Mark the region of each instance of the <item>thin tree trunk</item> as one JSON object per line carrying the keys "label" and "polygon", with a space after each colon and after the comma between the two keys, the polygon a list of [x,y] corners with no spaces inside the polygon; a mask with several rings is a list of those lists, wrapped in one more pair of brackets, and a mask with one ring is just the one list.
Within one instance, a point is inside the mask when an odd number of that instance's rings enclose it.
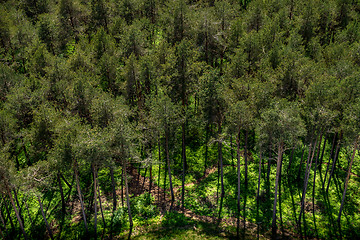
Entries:
{"label": "thin tree trunk", "polygon": [[117,205],[116,190],[114,177],[113,168],[111,165],[110,169],[110,173],[112,184],[113,200],[113,214],[116,211]]}
{"label": "thin tree trunk", "polygon": [[325,150],[327,139],[326,141],[326,137],[325,135],[324,142],[321,155],[320,160],[318,165],[319,167],[320,173],[322,169],[323,158]]}
{"label": "thin tree trunk", "polygon": [[125,183],[126,200],[128,211],[129,221],[130,225],[130,229],[129,233],[128,238],[130,240],[132,232],[133,224],[132,216],[131,211],[130,201],[129,196],[128,183],[127,178],[126,163],[124,160],[123,165],[123,176]]}
{"label": "thin tree trunk", "polygon": [[2,204],[1,203],[0,210],[0,218],[4,228],[6,228],[6,224],[3,216],[2,208]]}
{"label": "thin tree trunk", "polygon": [[58,172],[57,177],[58,183],[61,197],[62,207],[62,212],[64,215],[65,211],[65,202],[63,190],[60,177],[60,175]]}
{"label": "thin tree trunk", "polygon": [[316,180],[316,176],[318,161],[320,153],[321,144],[323,136],[323,132],[321,132],[321,134],[318,147],[317,154],[315,160],[315,166],[314,170],[313,185],[312,199],[313,207],[313,215],[315,215],[315,206],[314,208],[315,200],[315,192]]}
{"label": "thin tree trunk", "polygon": [[258,201],[259,199],[260,187],[261,179],[261,175],[262,159],[262,155],[260,150],[259,163],[259,167],[258,180],[258,184],[257,195],[256,200],[257,198],[257,203],[260,201]]}
{"label": "thin tree trunk", "polygon": [[41,212],[42,215],[47,229],[50,237],[52,240],[54,239],[52,231],[50,227],[50,225],[49,225],[44,212],[42,203],[40,197],[41,196],[37,196],[38,201],[40,206]]}
{"label": "thin tree trunk", "polygon": [[323,186],[322,185],[323,189],[325,187],[326,179],[329,169],[331,160],[334,152],[336,139],[337,137],[337,132],[334,136],[332,144],[331,153],[330,151],[329,163],[328,161],[326,172],[324,177]]}
{"label": "thin tree trunk", "polygon": [[29,209],[27,203],[25,199],[22,201],[24,201],[27,212],[30,220],[31,226],[33,223]]}
{"label": "thin tree trunk", "polygon": [[330,185],[331,179],[333,175],[335,167],[337,161],[340,148],[340,142],[342,138],[342,133],[340,133],[340,137],[338,141],[335,154],[333,162],[331,171],[329,177],[328,183],[327,186],[326,191],[327,193]]}
{"label": "thin tree trunk", "polygon": [[151,194],[152,186],[153,179],[152,172],[152,165],[150,165],[150,181],[149,190],[149,194]]}
{"label": "thin tree trunk", "polygon": [[316,152],[317,140],[317,136],[314,144],[311,143],[309,147],[309,151],[307,163],[304,179],[304,183],[302,195],[301,202],[301,207],[299,217],[299,224],[301,224],[301,216],[304,210],[306,193],[308,184],[308,181],[312,164],[315,152]]}
{"label": "thin tree trunk", "polygon": [[246,130],[245,133],[245,141],[244,152],[245,168],[245,187],[247,190],[248,186],[248,161],[247,156],[248,134],[248,130]]}
{"label": "thin tree trunk", "polygon": [[75,172],[75,176],[77,188],[77,191],[78,193],[81,206],[83,218],[86,232],[87,235],[88,233],[88,227],[86,219],[84,204],[83,202],[82,195],[81,191],[80,186],[78,175],[77,169],[75,169],[74,172]]}
{"label": "thin tree trunk", "polygon": [[185,123],[182,123],[182,151],[183,165],[182,182],[182,190],[181,205],[183,209],[184,207],[184,203],[185,185],[185,176],[187,167],[186,156],[185,136]]}
{"label": "thin tree trunk", "polygon": [[240,189],[240,185],[241,181],[240,177],[240,130],[237,135],[236,141],[237,143],[237,179],[238,177],[237,186],[237,238],[239,238],[240,226]]}
{"label": "thin tree trunk", "polygon": [[206,174],[207,165],[208,157],[208,144],[209,138],[208,140],[209,136],[209,124],[207,123],[205,131],[206,131],[205,140],[205,152],[204,167],[204,177]]}
{"label": "thin tree trunk", "polygon": [[159,163],[158,178],[158,201],[160,201],[160,183],[161,167],[161,146],[160,137],[159,135],[158,144],[158,157]]}
{"label": "thin tree trunk", "polygon": [[122,167],[121,182],[121,197],[122,207],[124,207],[124,194],[123,187],[124,183],[123,185],[124,177],[124,170]]}
{"label": "thin tree trunk", "polygon": [[230,136],[230,149],[231,153],[232,167],[234,168],[235,167],[234,164],[234,160],[233,145],[233,134],[231,131]]}
{"label": "thin tree trunk", "polygon": [[9,185],[5,185],[7,192],[11,202],[12,206],[14,210],[19,223],[20,228],[23,234],[25,240],[29,239],[28,238],[26,232],[25,232],[23,224],[20,216],[15,203],[10,190],[8,186]]}
{"label": "thin tree trunk", "polygon": [[276,231],[276,209],[277,201],[278,189],[278,185],[280,177],[281,172],[280,171],[281,163],[282,159],[283,149],[284,148],[283,143],[279,143],[278,149],[277,160],[276,180],[275,184],[275,188],[274,201],[273,207],[272,226],[272,233],[275,237]]}
{"label": "thin tree trunk", "polygon": [[70,189],[72,186],[72,184],[69,184],[69,183],[61,173],[60,172],[60,176]]}
{"label": "thin tree trunk", "polygon": [[349,177],[350,179],[351,170],[354,158],[356,154],[356,151],[358,147],[358,143],[356,141],[354,148],[352,156],[348,169],[347,176],[345,182],[343,194],[340,208],[337,220],[337,221],[340,225],[341,216],[344,203],[346,195],[346,193],[348,185]]}
{"label": "thin tree trunk", "polygon": [[174,195],[172,181],[171,171],[169,155],[168,142],[168,129],[165,134],[165,140],[166,156],[168,171],[170,187],[171,195],[171,203],[170,210],[172,209],[175,198]]}
{"label": "thin tree trunk", "polygon": [[106,224],[103,212],[101,197],[100,192],[100,187],[98,183],[97,187],[98,195],[99,202],[100,212],[101,212],[102,218],[104,229],[105,231],[106,225]]}
{"label": "thin tree trunk", "polygon": [[5,201],[5,209],[10,222],[11,227],[14,231],[15,229],[15,227],[13,221],[11,217],[11,214],[7,204],[6,203]]}
{"label": "thin tree trunk", "polygon": [[95,237],[93,238],[97,239],[97,175],[96,177],[97,173],[97,170],[95,165],[93,163],[93,173],[94,195],[94,214],[95,214],[94,219],[94,223]]}
{"label": "thin tree trunk", "polygon": [[218,223],[220,223],[221,219],[221,214],[223,205],[224,193],[224,187],[223,174],[224,176],[223,165],[222,148],[222,140],[220,139],[221,135],[221,122],[219,125],[219,132],[218,139],[219,137],[218,148],[218,156],[220,165],[221,183],[221,187],[220,204],[218,220]]}
{"label": "thin tree trunk", "polygon": [[13,190],[14,194],[15,202],[16,202],[18,209],[20,218],[24,226],[24,218],[22,216],[22,210],[18,200],[18,198],[16,190],[15,189]]}
{"label": "thin tree trunk", "polygon": [[260,231],[259,227],[259,223],[258,223],[259,219],[259,199],[260,201],[259,196],[260,190],[261,176],[262,160],[262,154],[260,149],[259,163],[259,167],[258,182],[258,186],[256,200],[256,204],[257,212],[256,210],[257,218],[256,216],[257,225],[258,225],[257,228],[257,235],[259,239],[259,231]]}
{"label": "thin tree trunk", "polygon": [[287,174],[289,175],[289,171],[291,168],[292,163],[294,155],[295,147],[292,148],[292,149],[290,158],[289,163],[287,170]]}
{"label": "thin tree trunk", "polygon": [[304,146],[302,153],[300,164],[298,170],[298,174],[297,179],[301,178],[300,177],[302,166],[304,157],[303,159],[304,156],[305,148]]}

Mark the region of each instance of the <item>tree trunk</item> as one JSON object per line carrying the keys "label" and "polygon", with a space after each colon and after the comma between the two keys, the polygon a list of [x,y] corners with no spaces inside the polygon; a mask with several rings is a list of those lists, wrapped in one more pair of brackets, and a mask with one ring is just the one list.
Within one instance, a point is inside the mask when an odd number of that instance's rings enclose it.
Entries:
{"label": "tree trunk", "polygon": [[159,136],[158,145],[158,155],[159,163],[158,178],[158,201],[160,201],[160,183],[161,167],[161,147],[160,138]]}
{"label": "tree trunk", "polygon": [[172,181],[171,171],[169,155],[168,142],[168,134],[169,136],[168,130],[166,130],[165,137],[165,146],[166,156],[168,171],[170,187],[171,195],[171,203],[170,210],[172,209],[175,198],[174,195]]}
{"label": "tree trunk", "polygon": [[6,228],[6,224],[3,216],[2,208],[2,204],[1,203],[0,210],[0,218],[4,228]]}
{"label": "tree trunk", "polygon": [[308,156],[306,169],[305,172],[303,189],[301,201],[301,207],[299,217],[299,226],[301,223],[301,216],[304,210],[306,193],[308,184],[308,181],[312,164],[315,152],[316,152],[317,140],[317,136],[314,144],[311,143],[309,147],[309,152]]}
{"label": "tree trunk", "polygon": [[240,177],[240,130],[237,135],[236,141],[237,145],[237,179],[238,177],[237,186],[237,238],[239,238],[240,226],[240,185],[241,181]]}
{"label": "tree trunk", "polygon": [[94,238],[97,239],[97,170],[95,165],[93,163],[93,176],[94,192],[94,212],[95,216],[94,217],[94,226],[95,234]]}
{"label": "tree trunk", "polygon": [[259,167],[258,180],[258,184],[257,195],[256,200],[257,198],[257,204],[259,201],[260,185],[261,181],[261,175],[262,159],[262,155],[260,150],[259,163]]}
{"label": "tree trunk", "polygon": [[52,240],[54,239],[52,231],[50,227],[50,225],[49,225],[44,212],[43,210],[43,206],[41,200],[39,196],[37,196],[38,201],[40,206],[41,212],[42,215],[47,229],[50,237]]}
{"label": "tree trunk", "polygon": [[86,232],[87,235],[88,233],[88,228],[86,218],[84,205],[82,197],[78,175],[77,169],[74,169],[76,182],[77,188],[77,190],[81,206],[83,218]]}
{"label": "tree trunk", "polygon": [[282,158],[283,151],[284,147],[284,143],[280,142],[278,147],[277,162],[276,178],[275,187],[274,202],[273,207],[272,226],[272,234],[275,235],[276,233],[276,209],[278,190],[278,185],[280,177],[281,174],[280,169]]}
{"label": "tree trunk", "polygon": [[110,169],[110,173],[112,184],[113,201],[113,214],[116,210],[117,206],[116,189],[114,177],[113,168],[111,165]]}
{"label": "tree trunk", "polygon": [[247,156],[248,134],[248,130],[246,130],[245,133],[245,141],[244,152],[245,168],[245,187],[247,190],[248,186],[248,165]]}
{"label": "tree trunk", "polygon": [[298,179],[300,179],[301,170],[302,168],[303,160],[305,149],[305,148],[304,146],[302,153],[300,164],[298,170],[297,180]]}
{"label": "tree trunk", "polygon": [[11,217],[11,213],[9,209],[7,204],[6,203],[5,201],[5,209],[10,222],[11,227],[14,231],[15,229],[15,227],[13,221]]}
{"label": "tree trunk", "polygon": [[222,140],[220,139],[221,135],[221,122],[219,125],[218,136],[219,140],[218,145],[218,158],[220,165],[221,183],[221,187],[220,204],[218,220],[218,223],[220,223],[221,219],[221,214],[223,205],[224,193],[224,189],[223,174],[224,176],[223,169],[223,165],[222,148]]}
{"label": "tree trunk", "polygon": [[315,192],[316,180],[316,176],[318,161],[320,153],[321,144],[323,136],[323,132],[321,132],[318,148],[317,153],[315,160],[315,166],[314,170],[313,185],[312,199],[313,207],[313,214],[315,217],[315,206],[314,208],[315,200]]}
{"label": "tree trunk", "polygon": [[129,195],[128,184],[127,177],[126,164],[126,163],[123,159],[123,176],[125,183],[126,200],[128,211],[129,221],[130,225],[130,229],[128,237],[129,240],[131,237],[133,225],[133,223],[131,211]]}
{"label": "tree trunk", "polygon": [[99,205],[101,214],[104,228],[105,231],[106,225],[106,224],[103,212],[101,197],[100,192],[100,187],[98,183],[97,188],[98,193]]}
{"label": "tree trunk", "polygon": [[340,148],[340,142],[342,138],[342,133],[340,133],[340,137],[338,141],[335,154],[333,162],[331,171],[329,176],[328,185],[327,183],[326,193],[328,193],[328,190],[330,185],[331,179],[333,175],[335,167],[337,161]]}
{"label": "tree trunk", "polygon": [[336,139],[337,137],[337,132],[334,136],[332,144],[331,153],[330,151],[329,163],[328,161],[326,172],[324,178],[323,187],[322,185],[323,189],[325,187],[326,179],[329,169],[331,160],[334,152]]}
{"label": "tree trunk", "polygon": [[149,194],[151,194],[152,186],[153,179],[152,172],[152,165],[150,165],[150,179],[149,190]]}
{"label": "tree trunk", "polygon": [[204,167],[204,177],[206,174],[207,165],[208,157],[208,144],[209,138],[208,140],[209,136],[209,124],[207,123],[205,131],[206,131],[205,136],[205,152]]}
{"label": "tree trunk", "polygon": [[29,209],[27,203],[25,199],[22,201],[24,201],[27,212],[30,220],[31,226],[33,223]]}
{"label": "tree trunk", "polygon": [[185,176],[187,167],[186,156],[185,136],[185,123],[182,123],[182,151],[183,165],[182,182],[182,190],[181,205],[183,209],[184,207],[184,203],[185,185]]}
{"label": "tree trunk", "polygon": [[[61,173],[60,172],[60,176],[70,189],[72,186],[72,184],[69,184],[69,183]],[[73,182],[72,181],[72,183],[73,183]]]}
{"label": "tree trunk", "polygon": [[291,168],[292,163],[294,155],[295,147],[292,148],[292,149],[290,158],[289,163],[287,170],[287,174],[289,175],[289,171]]}
{"label": "tree trunk", "polygon": [[63,190],[60,177],[60,175],[58,172],[57,177],[58,183],[61,197],[62,207],[62,212],[64,215],[65,211],[65,202]]}
{"label": "tree trunk", "polygon": [[18,198],[16,190],[15,189],[13,190],[14,194],[15,201],[17,205],[20,218],[24,226],[24,218],[22,216],[22,210],[18,200]]}
{"label": "tree trunk", "polygon": [[14,210],[19,223],[20,228],[23,234],[25,240],[29,239],[28,238],[26,233],[24,229],[23,223],[20,216],[15,203],[10,190],[8,185],[6,184],[5,186],[9,197],[13,208]]}
{"label": "tree trunk", "polygon": [[337,220],[338,223],[340,223],[342,211],[345,199],[347,189],[348,185],[349,177],[350,179],[351,170],[354,158],[356,154],[356,151],[358,147],[358,143],[356,141],[354,148],[352,156],[348,169],[347,176],[345,182],[343,194],[340,208]]}
{"label": "tree trunk", "polygon": [[322,169],[323,158],[325,150],[327,139],[326,141],[326,137],[325,135],[324,142],[321,155],[320,160],[318,165],[319,167],[320,173]]}
{"label": "tree trunk", "polygon": [[124,194],[123,187],[124,183],[123,185],[124,177],[124,169],[122,168],[121,183],[121,197],[122,207],[124,207]]}

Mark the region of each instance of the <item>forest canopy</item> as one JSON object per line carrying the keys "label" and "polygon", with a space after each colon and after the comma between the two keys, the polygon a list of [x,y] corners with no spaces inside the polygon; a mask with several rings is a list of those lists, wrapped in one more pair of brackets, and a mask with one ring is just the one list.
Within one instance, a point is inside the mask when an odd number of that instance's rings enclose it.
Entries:
{"label": "forest canopy", "polygon": [[278,237],[332,239],[355,239],[360,237],[360,169],[358,151],[360,141],[360,1],[340,0],[236,0],[173,0],[169,1],[159,0],[1,0],[0,6],[0,236],[4,239],[104,239],[136,238],[141,239],[179,238],[200,239]]}

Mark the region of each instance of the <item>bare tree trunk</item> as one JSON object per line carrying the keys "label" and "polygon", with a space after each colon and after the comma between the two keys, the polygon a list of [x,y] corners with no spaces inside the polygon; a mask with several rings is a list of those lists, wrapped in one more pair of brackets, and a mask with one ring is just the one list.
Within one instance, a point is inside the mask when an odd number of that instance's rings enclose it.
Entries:
{"label": "bare tree trunk", "polygon": [[158,201],[160,201],[160,183],[161,167],[161,147],[160,138],[159,136],[158,143],[158,154],[159,164],[158,179]]}
{"label": "bare tree trunk", "polygon": [[299,226],[301,223],[301,217],[304,210],[306,193],[307,189],[310,172],[314,156],[315,152],[316,152],[317,140],[317,136],[314,138],[316,139],[314,144],[311,143],[309,147],[309,152],[308,156],[306,169],[304,178],[304,182],[302,195],[301,202],[301,207],[299,217]]}
{"label": "bare tree trunk", "polygon": [[152,174],[152,165],[150,165],[150,171],[149,169],[150,173],[150,179],[149,190],[149,194],[151,194],[152,186],[153,177]]}
{"label": "bare tree trunk", "polygon": [[10,190],[8,185],[6,184],[5,186],[9,197],[13,208],[14,210],[19,223],[20,228],[23,234],[25,240],[29,239],[28,238],[26,232],[25,232],[23,224],[18,211],[15,203]]}
{"label": "bare tree trunk", "polygon": [[185,185],[185,177],[187,166],[186,157],[186,153],[185,136],[185,123],[182,123],[182,151],[183,165],[182,182],[182,188],[181,205],[183,209],[184,207],[184,203]]}
{"label": "bare tree trunk", "polygon": [[16,204],[17,205],[20,218],[24,226],[24,218],[22,216],[22,210],[20,205],[19,202],[16,190],[14,188],[13,193],[14,191],[14,196]]}
{"label": "bare tree trunk", "polygon": [[248,186],[248,168],[247,153],[248,137],[248,130],[246,130],[245,133],[245,141],[244,152],[245,168],[245,187],[247,190]]}
{"label": "bare tree trunk", "polygon": [[6,224],[3,216],[2,207],[2,203],[0,206],[0,218],[4,228],[6,228]]}
{"label": "bare tree trunk", "polygon": [[41,200],[39,196],[37,196],[37,197],[40,207],[43,218],[46,225],[46,227],[48,231],[49,235],[52,240],[54,239],[52,231],[50,227],[50,225],[49,225],[44,212],[43,210],[43,206]]}
{"label": "bare tree trunk", "polygon": [[110,167],[110,173],[112,184],[113,201],[113,214],[116,210],[117,206],[116,191],[115,182],[114,178],[113,167]]}
{"label": "bare tree trunk", "polygon": [[240,179],[241,181],[240,176],[240,130],[237,135],[236,141],[237,143],[237,179],[238,177],[237,186],[237,238],[239,238],[240,226],[240,182],[241,184]]}
{"label": "bare tree trunk", "polygon": [[124,177],[124,169],[122,168],[121,183],[121,197],[122,207],[124,207],[124,194],[123,187],[124,183],[123,185]]}
{"label": "bare tree trunk", "polygon": [[65,202],[63,190],[60,177],[60,175],[58,172],[57,177],[58,183],[61,197],[62,207],[62,212],[64,215],[65,211]]}
{"label": "bare tree trunk", "polygon": [[223,169],[223,165],[222,148],[222,139],[220,139],[221,135],[221,122],[219,125],[218,136],[219,140],[218,145],[218,158],[220,166],[221,183],[221,187],[220,204],[218,220],[218,223],[220,223],[221,219],[221,214],[223,205],[224,193],[224,189],[223,174],[224,176]]}
{"label": "bare tree trunk", "polygon": [[326,141],[326,137],[325,135],[324,142],[321,155],[320,160],[318,165],[319,167],[320,173],[322,169],[323,158],[325,150],[327,139]]}
{"label": "bare tree trunk", "polygon": [[327,193],[330,185],[331,179],[333,175],[335,167],[337,161],[340,148],[340,142],[342,138],[342,133],[340,133],[340,137],[338,141],[335,154],[333,162],[331,171],[329,177],[328,183],[327,186],[326,191]]}
{"label": "bare tree trunk", "polygon": [[24,201],[27,212],[30,220],[31,226],[33,223],[29,209],[27,203],[25,199],[22,201]]}
{"label": "bare tree trunk", "polygon": [[282,158],[283,151],[284,147],[284,143],[280,142],[278,147],[277,162],[276,178],[275,187],[274,202],[273,207],[272,226],[272,233],[275,237],[276,231],[276,209],[277,201],[278,189],[278,185],[281,173],[280,170]]}
{"label": "bare tree trunk", "polygon": [[101,212],[102,218],[104,229],[105,231],[106,225],[106,224],[103,212],[101,197],[100,192],[100,187],[98,183],[97,187],[98,195],[99,202],[100,212]]}
{"label": "bare tree trunk", "polygon": [[315,160],[315,166],[314,170],[313,185],[312,199],[313,207],[313,215],[315,215],[315,206],[314,208],[315,200],[315,192],[316,180],[316,176],[318,161],[320,153],[321,144],[323,136],[323,132],[321,132],[318,148],[317,153]]}
{"label": "bare tree trunk", "polygon": [[94,214],[95,214],[94,219],[94,223],[95,237],[93,238],[97,239],[97,170],[95,165],[93,163],[93,174],[94,190]]}
{"label": "bare tree trunk", "polygon": [[129,233],[128,238],[130,240],[132,232],[133,224],[132,216],[131,211],[129,195],[128,184],[127,177],[126,164],[127,164],[123,159],[123,176],[125,183],[126,200],[128,211],[129,221],[130,225],[130,229]]}
{"label": "bare tree trunk", "polygon": [[11,214],[9,209],[6,203],[5,204],[5,209],[10,222],[11,227],[14,231],[15,229],[15,228],[12,218],[11,219]]}
{"label": "bare tree trunk", "polygon": [[175,199],[173,190],[172,179],[170,163],[169,155],[168,142],[168,129],[165,134],[165,140],[166,156],[168,171],[170,187],[171,195],[171,203],[170,210],[172,209],[173,205]]}
{"label": "bare tree trunk", "polygon": [[337,132],[334,136],[332,144],[331,153],[330,152],[329,163],[328,161],[326,172],[324,178],[323,187],[322,185],[323,189],[325,187],[326,179],[330,165],[331,160],[334,152],[336,139],[337,137]]}
{"label": "bare tree trunk", "polygon": [[208,153],[208,144],[209,138],[208,140],[209,136],[209,124],[207,123],[205,131],[206,131],[205,142],[205,152],[204,167],[204,175],[205,177],[207,167]]}
{"label": "bare tree trunk", "polygon": [[82,197],[78,175],[77,169],[74,169],[76,182],[77,188],[77,190],[81,206],[83,218],[86,232],[87,235],[88,233],[88,228],[86,218],[84,205]]}
{"label": "bare tree trunk", "polygon": [[356,151],[358,147],[358,143],[356,141],[354,148],[352,156],[348,169],[347,176],[345,182],[343,194],[340,208],[337,220],[337,221],[340,225],[341,215],[345,199],[348,183],[350,177],[351,171],[352,166],[354,158],[356,154]]}
{"label": "bare tree trunk", "polygon": [[290,158],[289,163],[287,170],[287,174],[289,174],[289,171],[291,168],[292,163],[294,155],[295,147],[292,148],[292,149]]}

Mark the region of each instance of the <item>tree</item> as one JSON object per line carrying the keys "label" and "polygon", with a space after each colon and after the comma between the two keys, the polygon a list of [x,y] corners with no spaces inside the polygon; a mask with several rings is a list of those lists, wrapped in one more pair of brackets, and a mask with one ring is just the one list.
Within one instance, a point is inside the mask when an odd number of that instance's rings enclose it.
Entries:
{"label": "tree", "polygon": [[273,208],[272,229],[274,235],[276,231],[276,209],[278,193],[278,186],[281,173],[280,171],[282,162],[282,157],[286,147],[291,146],[297,143],[299,137],[304,134],[304,125],[301,118],[300,119],[298,108],[295,103],[288,102],[284,99],[279,99],[273,101],[268,109],[265,110],[261,115],[261,120],[257,127],[257,133],[261,146],[265,146],[271,144],[277,155],[277,165],[276,172],[275,191]]}

